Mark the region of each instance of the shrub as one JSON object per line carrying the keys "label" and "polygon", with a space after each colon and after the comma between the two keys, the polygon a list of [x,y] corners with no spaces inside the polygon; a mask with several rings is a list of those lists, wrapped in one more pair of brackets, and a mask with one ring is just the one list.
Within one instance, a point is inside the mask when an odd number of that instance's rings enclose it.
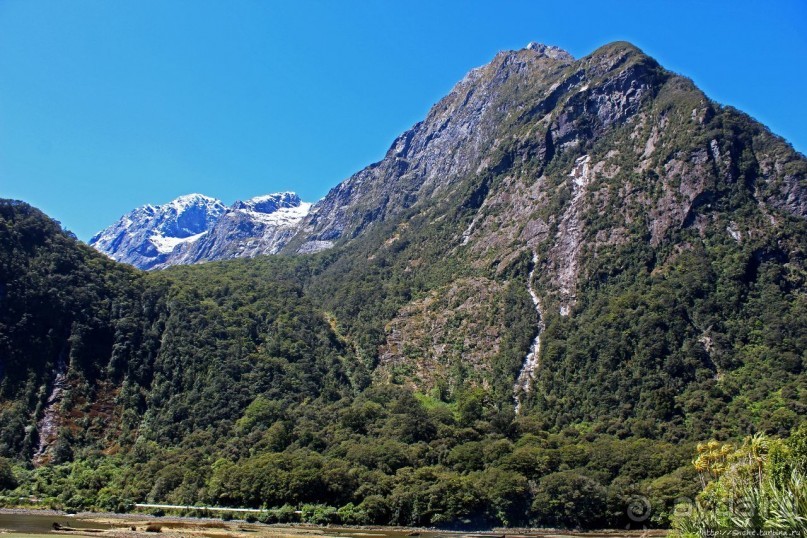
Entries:
{"label": "shrub", "polygon": [[358,508],[366,514],[368,523],[375,524],[384,524],[389,523],[390,513],[390,507],[386,500],[381,495],[369,495],[360,504]]}
{"label": "shrub", "polygon": [[9,461],[5,458],[0,458],[0,490],[7,489],[13,489],[17,487],[17,482]]}
{"label": "shrub", "polygon": [[802,442],[807,426],[803,425],[787,442],[760,434],[746,438],[742,446],[735,450],[724,450],[719,459],[713,457],[711,448],[719,445],[716,441],[698,445],[699,456],[693,463],[700,474],[704,488],[698,495],[694,506],[672,520],[677,535],[688,537],[727,534],[734,532],[769,531],[773,530],[795,535],[807,536],[807,459]]}
{"label": "shrub", "polygon": [[351,502],[341,507],[337,511],[337,515],[340,522],[349,525],[363,525],[371,523],[367,512],[362,509]]}
{"label": "shrub", "polygon": [[575,528],[596,528],[602,526],[606,518],[607,497],[605,488],[594,480],[571,471],[564,471],[547,475],[541,479],[532,504],[531,512],[534,524],[538,526],[568,527]]}
{"label": "shrub", "polygon": [[337,519],[337,512],[336,508],[327,505],[319,504],[307,504],[302,507],[301,512],[301,518],[303,522],[319,525],[326,525],[335,522]]}
{"label": "shrub", "polygon": [[299,520],[299,516],[296,512],[296,509],[290,505],[286,504],[281,507],[277,509],[272,511],[278,523],[288,523],[295,522]]}

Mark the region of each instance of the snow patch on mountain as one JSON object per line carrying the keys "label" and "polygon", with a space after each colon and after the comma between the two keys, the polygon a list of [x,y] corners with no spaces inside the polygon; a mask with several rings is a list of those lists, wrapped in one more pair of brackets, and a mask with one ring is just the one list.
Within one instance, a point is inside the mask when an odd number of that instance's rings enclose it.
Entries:
{"label": "snow patch on mountain", "polygon": [[263,213],[258,211],[247,209],[238,209],[237,211],[241,212],[249,216],[255,220],[271,225],[278,226],[290,226],[295,224],[307,216],[313,204],[304,202],[296,207],[286,207],[278,209],[272,213]]}
{"label": "snow patch on mountain", "polygon": [[157,233],[151,236],[149,240],[161,254],[170,254],[179,244],[193,242],[207,234],[207,230],[197,234],[186,237],[166,237]]}
{"label": "snow patch on mountain", "polygon": [[196,193],[181,196],[165,204],[159,205],[147,204],[126,214],[116,223],[97,234],[90,240],[89,244],[114,259],[144,269],[164,268],[173,265],[277,253],[296,231],[296,227],[312,208],[312,203],[303,202],[294,192],[281,192],[258,196],[227,206],[217,199]]}

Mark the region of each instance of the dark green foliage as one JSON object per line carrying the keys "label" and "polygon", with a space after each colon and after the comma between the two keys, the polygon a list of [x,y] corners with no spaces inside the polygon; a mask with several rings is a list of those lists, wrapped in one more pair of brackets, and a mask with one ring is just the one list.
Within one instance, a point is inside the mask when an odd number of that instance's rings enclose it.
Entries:
{"label": "dark green foliage", "polygon": [[606,522],[606,491],[604,487],[590,478],[571,471],[548,474],[539,481],[537,492],[532,502],[531,513],[537,523],[557,527],[602,527]]}
{"label": "dark green foliage", "polygon": [[[708,432],[727,437],[749,429],[751,422],[772,433],[785,433],[796,425],[795,415],[803,412],[803,362],[807,331],[803,322],[807,300],[790,282],[794,276],[774,260],[761,255],[769,247],[750,245],[736,256],[722,257],[725,244],[712,244],[683,253],[661,271],[638,270],[626,278],[615,278],[586,292],[580,315],[570,319],[553,318],[548,324],[540,380],[541,391],[536,394],[535,410],[551,424],[561,427],[579,421],[599,424],[600,431],[623,436],[665,437],[671,440],[701,436]],[[561,407],[557,402],[571,399],[576,405]],[[626,252],[620,256],[622,265],[632,255]],[[749,406],[760,411],[749,416]]]}
{"label": "dark green foliage", "polygon": [[[781,209],[783,181],[763,181],[772,154],[789,175],[803,173],[804,161],[745,115],[713,105],[688,81],[664,71],[628,44],[615,44],[600,51],[647,88],[641,119],[604,124],[587,102],[598,85],[627,79],[598,71],[597,61],[583,66],[593,85],[561,100],[540,88],[506,86],[525,101],[520,107],[501,108],[501,138],[486,157],[487,164],[407,206],[394,219],[350,224],[362,232],[332,250],[312,256],[275,256],[140,273],[87,249],[40,212],[22,203],[0,202],[0,487],[35,496],[58,507],[124,510],[139,501],[269,508],[264,521],[317,523],[433,525],[449,529],[528,525],[593,528],[635,523],[627,511],[637,496],[653,505],[642,524],[668,526],[674,501],[696,493],[698,478],[689,465],[693,441],[712,436],[725,441],[757,430],[786,436],[795,429],[788,451],[803,454],[807,354],[806,222]],[[559,315],[562,298],[555,280],[572,253],[557,254],[555,242],[563,220],[579,208],[580,253],[573,308],[568,315]],[[392,365],[379,364],[394,322],[410,316],[415,303],[427,343]],[[544,328],[533,390],[514,413],[514,383],[540,325]],[[568,172],[584,152],[616,172],[592,176],[587,199],[576,193]],[[635,137],[644,141],[664,121],[647,162],[638,163]],[[667,196],[669,226],[657,235],[652,210]],[[475,356],[465,342],[479,335],[456,330],[472,316],[480,333]],[[514,218],[508,200],[539,184],[540,189],[520,201],[524,213]],[[447,343],[427,332],[433,324],[460,333]],[[689,178],[665,171],[697,158]],[[559,111],[576,112],[561,135]],[[542,298],[540,322],[527,285]],[[552,74],[569,80],[584,76],[570,69]],[[441,349],[435,362],[423,361],[430,349]]]}
{"label": "dark green foliage", "polygon": [[[29,456],[37,443],[37,432],[26,423],[29,416],[41,417],[42,408],[54,382],[54,373],[71,366],[66,378],[72,382],[66,396],[76,402],[95,397],[104,388],[97,382],[104,378],[121,379],[120,364],[138,365],[148,361],[150,341],[139,312],[152,308],[151,296],[143,293],[142,275],[106,259],[62,232],[59,226],[37,210],[19,202],[1,201],[0,206],[0,349],[0,397],[13,405],[0,407],[0,454]],[[91,422],[83,433],[88,437],[102,437],[107,429],[103,423]]]}
{"label": "dark green foliage", "polygon": [[0,457],[0,490],[13,489],[17,487],[17,481],[10,463],[8,459]]}
{"label": "dark green foliage", "polygon": [[[327,285],[353,298],[353,280],[338,283],[326,276],[336,267],[330,253],[316,258],[274,258],[211,264],[142,275],[99,259],[53,227],[35,252],[46,258],[79,251],[78,268],[104,263],[105,272],[85,270],[86,282],[100,281],[92,305],[104,305],[123,317],[97,313],[95,330],[112,334],[106,355],[82,343],[90,337],[78,330],[50,346],[68,352],[66,409],[83,407],[108,384],[121,386],[113,402],[121,421],[107,421],[105,437],[82,434],[67,421],[50,452],[52,464],[27,474],[18,492],[49,498],[65,507],[122,510],[134,501],[280,507],[267,516],[272,522],[297,520],[324,523],[427,525],[478,527],[501,525],[625,526],[627,505],[637,493],[653,499],[653,524],[667,524],[675,497],[694,492],[695,477],[686,471],[690,448],[650,439],[685,439],[707,430],[732,432],[751,421],[780,430],[798,422],[801,361],[803,303],[791,300],[792,285],[775,260],[750,247],[746,257],[717,258],[720,244],[683,253],[661,273],[643,270],[646,255],[624,252],[620,259],[637,259],[640,269],[595,283],[581,295],[582,314],[571,318],[547,317],[540,398],[528,403],[529,414],[515,419],[507,392],[534,331],[534,312],[524,284],[504,287],[511,332],[505,333],[490,389],[471,385],[457,388],[435,400],[393,385],[356,383],[358,373],[372,368],[373,341],[356,336],[375,327],[416,291],[443,284],[446,277],[426,270],[426,280],[395,284],[395,257],[377,265],[379,274],[363,263],[350,270],[374,282],[362,300],[373,315],[365,319],[323,291]],[[28,391],[42,399],[6,396],[6,438],[30,424],[17,409],[28,402],[41,415],[50,377],[31,371]],[[736,386],[746,395],[736,403],[715,396],[714,369],[720,368],[739,381],[766,371],[764,379]],[[8,259],[7,282],[59,276],[48,271],[16,266]],[[32,323],[72,304],[70,295],[41,311],[31,310]],[[704,353],[699,327],[713,327],[716,342],[711,354]],[[31,218],[47,229],[48,220],[25,206],[6,206]],[[726,352],[735,338],[742,338],[751,356]],[[336,312],[342,328],[318,312],[318,303]],[[529,266],[516,263],[507,278],[524,279]],[[739,402],[770,401],[753,416]],[[15,456],[27,447],[19,437],[6,453]],[[100,456],[97,448],[120,447],[117,456]],[[772,352],[796,359],[776,361],[764,358]],[[768,332],[747,326],[765,318]],[[772,387],[784,387],[771,401]],[[724,303],[738,313],[727,315]]]}

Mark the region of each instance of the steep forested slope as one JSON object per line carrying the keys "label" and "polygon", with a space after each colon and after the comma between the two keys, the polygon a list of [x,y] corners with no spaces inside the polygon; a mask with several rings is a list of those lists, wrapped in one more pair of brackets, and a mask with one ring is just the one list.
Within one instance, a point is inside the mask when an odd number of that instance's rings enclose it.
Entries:
{"label": "steep forested slope", "polygon": [[[581,422],[620,436],[633,433],[673,440],[724,430],[727,434],[760,427],[788,430],[804,411],[804,331],[805,159],[746,115],[710,102],[691,82],[664,69],[630,45],[618,42],[576,62],[546,58],[530,49],[502,54],[472,76],[487,90],[487,106],[462,108],[466,79],[430,115],[427,121],[479,121],[492,149],[473,154],[459,171],[438,176],[440,195],[426,194],[394,217],[388,209],[345,245],[350,254],[332,254],[333,263],[311,285],[375,369],[375,378],[397,380],[444,397],[469,381],[488,387],[500,403],[515,397],[548,428]],[[530,372],[519,371],[536,334],[541,344]],[[426,155],[453,162],[451,155],[426,145],[413,159]],[[406,173],[386,176],[374,187],[406,180]],[[403,158],[393,148],[387,158],[372,171]],[[433,118],[448,105],[456,107],[449,120]],[[342,215],[352,202],[343,199],[333,202]],[[430,125],[418,125],[412,132],[415,140]],[[756,383],[747,376],[764,373]]]}
{"label": "steep forested slope", "polygon": [[[690,81],[667,71],[629,44],[615,43],[577,61],[561,51],[538,46],[498,54],[491,64],[473,71],[423,121],[396,141],[385,159],[339,185],[314,209],[284,255],[141,273],[110,262],[77,242],[41,213],[21,203],[2,203],[0,298],[1,455],[16,460],[20,494],[33,493],[63,505],[120,508],[133,500],[305,507],[307,520],[324,522],[465,525],[627,525],[626,502],[637,493],[653,500],[653,523],[665,524],[675,497],[695,495],[696,477],[688,465],[694,442],[712,436],[726,441],[758,430],[786,436],[804,420],[807,300],[805,296],[805,158],[752,119],[708,100]],[[288,507],[269,517],[291,518]]]}
{"label": "steep forested slope", "polygon": [[[141,275],[106,259],[63,232],[59,226],[40,212],[22,203],[4,201],[0,207],[0,343],[0,389],[3,401],[0,424],[3,453],[29,459],[58,437],[61,424],[72,421],[66,413],[50,413],[54,406],[82,406],[86,412],[82,429],[88,437],[105,438],[108,426],[104,417],[97,421],[99,408],[108,407],[114,387],[105,382],[118,379],[126,369],[137,370],[153,345],[143,313],[154,308],[155,299],[145,294]],[[75,385],[76,391],[67,390],[67,385]],[[62,442],[59,447],[70,448]]]}
{"label": "steep forested slope", "polygon": [[275,259],[269,267],[259,262],[248,266],[211,266],[202,276],[181,270],[150,277],[110,261],[61,231],[59,226],[35,209],[19,202],[2,202],[2,327],[3,453],[41,461],[69,459],[71,445],[107,449],[143,438],[171,445],[198,430],[218,431],[224,435],[244,410],[259,395],[289,404],[307,399],[338,398],[351,392],[342,365],[350,360],[325,319],[306,300],[289,259]]}

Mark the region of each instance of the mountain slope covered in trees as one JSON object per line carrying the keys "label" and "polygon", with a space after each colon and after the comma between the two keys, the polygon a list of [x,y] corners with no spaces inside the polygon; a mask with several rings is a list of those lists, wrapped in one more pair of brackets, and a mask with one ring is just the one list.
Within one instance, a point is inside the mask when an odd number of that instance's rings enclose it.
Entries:
{"label": "mountain slope covered in trees", "polygon": [[82,245],[40,212],[16,201],[0,205],[0,455],[14,461],[19,494],[34,494],[65,506],[117,509],[135,501],[283,507],[269,517],[282,519],[302,505],[309,521],[482,527],[495,525],[626,526],[629,498],[646,495],[655,509],[646,523],[667,525],[674,498],[695,495],[699,481],[689,462],[696,441],[712,437],[725,441],[760,431],[787,437],[805,417],[807,326],[804,256],[807,160],[751,118],[710,101],[690,81],[665,70],[630,44],[615,42],[577,61],[558,49],[539,46],[501,53],[488,65],[473,71],[414,128],[397,139],[385,158],[339,185],[307,216],[283,255],[167,269],[147,274],[116,264]]}

